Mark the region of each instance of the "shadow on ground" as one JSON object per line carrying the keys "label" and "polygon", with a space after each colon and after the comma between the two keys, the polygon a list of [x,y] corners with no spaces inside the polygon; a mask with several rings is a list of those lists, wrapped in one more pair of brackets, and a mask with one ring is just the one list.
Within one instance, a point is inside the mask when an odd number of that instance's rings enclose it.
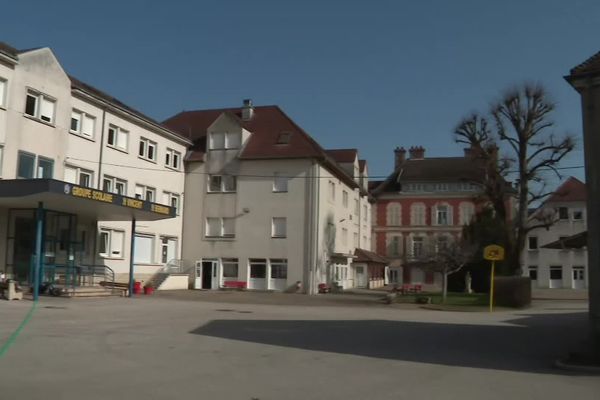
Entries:
{"label": "shadow on ground", "polygon": [[526,372],[568,374],[553,367],[554,360],[572,350],[573,345],[581,341],[587,330],[587,313],[581,313],[528,315],[508,322],[512,325],[499,326],[431,323],[376,320],[214,320],[190,332],[194,334],[255,343],[387,359],[456,366]]}

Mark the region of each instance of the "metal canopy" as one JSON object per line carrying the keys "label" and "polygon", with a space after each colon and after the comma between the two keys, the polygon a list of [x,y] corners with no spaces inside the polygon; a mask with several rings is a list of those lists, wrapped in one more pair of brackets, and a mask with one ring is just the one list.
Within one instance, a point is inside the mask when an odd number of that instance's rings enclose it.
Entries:
{"label": "metal canopy", "polygon": [[567,237],[547,244],[542,246],[542,248],[553,249],[580,249],[587,246],[587,231],[584,231]]}
{"label": "metal canopy", "polygon": [[176,210],[172,207],[103,191],[71,184],[66,182],[52,179],[18,179],[16,180],[0,180],[0,207],[15,208],[37,208],[39,203],[43,202],[45,209],[69,213],[106,221],[152,221],[176,217]]}

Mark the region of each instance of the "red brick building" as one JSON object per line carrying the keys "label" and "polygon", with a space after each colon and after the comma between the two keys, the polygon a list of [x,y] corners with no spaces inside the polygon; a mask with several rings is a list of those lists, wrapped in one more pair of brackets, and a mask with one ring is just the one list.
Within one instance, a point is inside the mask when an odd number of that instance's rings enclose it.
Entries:
{"label": "red brick building", "polygon": [[376,252],[387,257],[390,261],[390,283],[420,283],[431,284],[438,283],[438,277],[417,268],[403,268],[404,261],[449,245],[460,237],[464,225],[470,222],[475,213],[482,194],[482,183],[485,177],[485,171],[483,166],[466,148],[464,157],[442,157],[426,158],[424,147],[410,147],[408,159],[404,148],[395,148],[395,170],[385,181],[371,182],[370,189],[376,200],[373,221],[373,234]]}

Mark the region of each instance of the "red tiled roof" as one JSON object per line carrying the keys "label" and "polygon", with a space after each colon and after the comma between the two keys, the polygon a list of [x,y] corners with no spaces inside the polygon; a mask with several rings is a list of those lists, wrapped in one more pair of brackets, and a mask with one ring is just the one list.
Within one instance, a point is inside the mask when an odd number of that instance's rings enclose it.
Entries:
{"label": "red tiled roof", "polygon": [[356,248],[354,254],[356,257],[352,262],[360,262],[373,263],[386,264],[390,263],[388,259],[377,254],[377,253],[364,249]]}
{"label": "red tiled roof", "polygon": [[570,70],[571,76],[579,76],[591,74],[596,73],[600,73],[600,52],[598,52],[579,65]]}
{"label": "red tiled roof", "polygon": [[[313,158],[320,160],[329,170],[352,187],[358,187],[355,181],[342,170],[335,160],[308,134],[301,128],[276,105],[255,106],[253,116],[250,120],[241,120],[242,108],[228,108],[207,110],[185,111],[167,119],[162,123],[172,129],[190,137],[194,143],[193,150],[198,151],[206,151],[206,143],[207,129],[222,113],[229,113],[237,118],[244,129],[252,132],[239,157],[248,160],[264,159]],[[285,144],[277,143],[281,133],[290,133],[289,142]]]}
{"label": "red tiled roof", "polygon": [[586,184],[574,177],[569,177],[565,182],[560,185],[557,189],[546,201],[546,203],[555,202],[565,202],[586,201],[587,195]]}
{"label": "red tiled roof", "polygon": [[352,163],[356,160],[358,152],[357,149],[326,149],[326,153],[333,158],[336,162],[341,163]]}

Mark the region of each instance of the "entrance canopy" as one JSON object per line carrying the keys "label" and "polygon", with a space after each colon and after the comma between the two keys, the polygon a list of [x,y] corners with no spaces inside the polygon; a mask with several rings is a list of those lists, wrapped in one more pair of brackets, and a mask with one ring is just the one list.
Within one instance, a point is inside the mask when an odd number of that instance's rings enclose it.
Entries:
{"label": "entrance canopy", "polygon": [[553,249],[580,249],[587,246],[587,231],[584,231],[558,240],[547,244],[542,246],[542,248]]}
{"label": "entrance canopy", "polygon": [[176,217],[176,210],[171,207],[121,195],[76,185],[62,181],[51,179],[19,179],[17,180],[0,180],[0,207],[13,208],[37,208],[41,201],[45,209],[74,214],[99,220],[110,221],[127,221],[131,220],[144,221],[152,221]]}

